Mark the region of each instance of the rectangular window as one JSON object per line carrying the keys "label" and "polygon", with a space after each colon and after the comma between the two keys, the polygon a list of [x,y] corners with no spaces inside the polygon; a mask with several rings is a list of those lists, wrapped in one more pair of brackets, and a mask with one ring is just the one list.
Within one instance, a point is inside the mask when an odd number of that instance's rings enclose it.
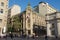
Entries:
{"label": "rectangular window", "polygon": [[1,6],[4,6],[4,4],[5,3],[1,2]]}
{"label": "rectangular window", "polygon": [[0,31],[1,33],[1,29],[0,27]]}
{"label": "rectangular window", "polygon": [[0,24],[2,21],[2,19],[0,19]]}
{"label": "rectangular window", "polygon": [[0,13],[3,13],[3,9],[2,10],[1,8]]}

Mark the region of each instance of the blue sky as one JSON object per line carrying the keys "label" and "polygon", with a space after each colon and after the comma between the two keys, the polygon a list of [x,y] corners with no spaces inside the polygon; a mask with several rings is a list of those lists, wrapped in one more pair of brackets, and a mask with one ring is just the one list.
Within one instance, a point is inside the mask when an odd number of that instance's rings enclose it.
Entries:
{"label": "blue sky", "polygon": [[60,0],[9,0],[9,7],[13,6],[15,4],[19,5],[21,7],[21,11],[25,10],[25,9],[29,1],[30,3],[32,7],[32,8],[37,5],[39,4],[39,2],[43,1],[48,3],[54,7],[55,8],[59,10],[60,10]]}

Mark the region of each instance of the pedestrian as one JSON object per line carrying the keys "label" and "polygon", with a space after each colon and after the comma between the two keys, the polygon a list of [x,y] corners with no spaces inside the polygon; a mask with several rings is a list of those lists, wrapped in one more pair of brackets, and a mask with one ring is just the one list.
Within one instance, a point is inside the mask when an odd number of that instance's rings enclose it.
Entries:
{"label": "pedestrian", "polygon": [[58,40],[58,36],[55,36],[56,40]]}
{"label": "pedestrian", "polygon": [[7,40],[7,34],[6,36],[6,40]]}
{"label": "pedestrian", "polygon": [[59,36],[55,36],[57,40],[58,37]]}
{"label": "pedestrian", "polygon": [[10,36],[12,40],[13,40],[13,34],[11,32]]}
{"label": "pedestrian", "polygon": [[48,40],[48,36],[46,34],[45,39],[46,40]]}

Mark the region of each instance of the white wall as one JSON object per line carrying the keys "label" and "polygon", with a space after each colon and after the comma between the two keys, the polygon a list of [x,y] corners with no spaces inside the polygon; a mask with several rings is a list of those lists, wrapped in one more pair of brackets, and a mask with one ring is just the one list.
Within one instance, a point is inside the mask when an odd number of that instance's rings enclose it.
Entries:
{"label": "white wall", "polygon": [[59,36],[60,34],[60,21],[58,24],[57,22],[58,33]]}
{"label": "white wall", "polygon": [[51,24],[48,23],[47,26],[47,36],[51,36],[51,29],[50,31]]}
{"label": "white wall", "polygon": [[14,5],[11,9],[11,17],[15,15],[20,13],[21,11],[21,7],[17,5]]}
{"label": "white wall", "polygon": [[46,4],[42,3],[40,4],[39,5],[39,13],[45,15],[47,12],[47,8]]}

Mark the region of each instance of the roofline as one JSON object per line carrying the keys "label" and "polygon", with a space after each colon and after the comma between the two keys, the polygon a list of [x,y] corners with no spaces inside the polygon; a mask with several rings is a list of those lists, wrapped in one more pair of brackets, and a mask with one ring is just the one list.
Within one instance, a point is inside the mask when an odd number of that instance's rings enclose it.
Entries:
{"label": "roofline", "polygon": [[42,1],[40,2],[39,3],[39,4],[43,3],[46,4],[46,2]]}

